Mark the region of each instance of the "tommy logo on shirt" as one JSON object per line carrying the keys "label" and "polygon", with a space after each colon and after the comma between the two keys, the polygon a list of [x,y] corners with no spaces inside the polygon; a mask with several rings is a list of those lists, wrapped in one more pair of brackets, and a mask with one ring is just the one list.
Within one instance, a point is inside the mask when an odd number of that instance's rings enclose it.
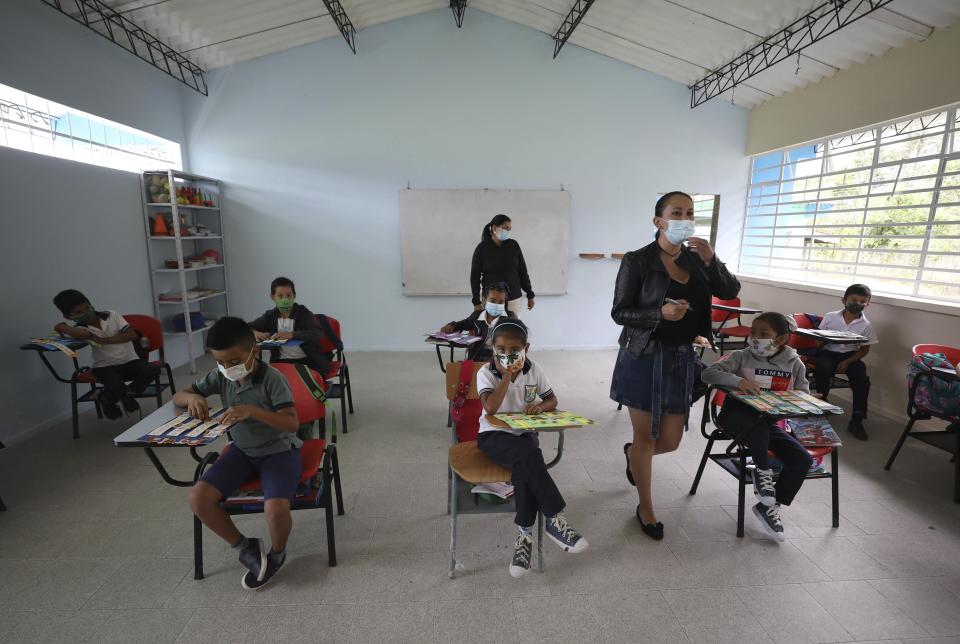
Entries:
{"label": "tommy logo on shirt", "polygon": [[791,372],[776,369],[762,368],[756,368],[752,379],[761,389],[771,391],[784,391],[789,389],[791,384],[792,376]]}
{"label": "tommy logo on shirt", "polygon": [[537,396],[536,385],[524,385],[524,402],[529,404],[534,402]]}

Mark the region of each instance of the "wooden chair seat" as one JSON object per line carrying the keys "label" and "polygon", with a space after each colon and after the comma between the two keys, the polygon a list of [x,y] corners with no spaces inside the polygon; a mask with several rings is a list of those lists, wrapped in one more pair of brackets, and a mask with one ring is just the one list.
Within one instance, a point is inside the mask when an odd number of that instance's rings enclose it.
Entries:
{"label": "wooden chair seat", "polygon": [[502,482],[511,480],[511,471],[495,464],[478,448],[476,440],[454,444],[449,450],[449,463],[452,470],[463,480],[471,484]]}

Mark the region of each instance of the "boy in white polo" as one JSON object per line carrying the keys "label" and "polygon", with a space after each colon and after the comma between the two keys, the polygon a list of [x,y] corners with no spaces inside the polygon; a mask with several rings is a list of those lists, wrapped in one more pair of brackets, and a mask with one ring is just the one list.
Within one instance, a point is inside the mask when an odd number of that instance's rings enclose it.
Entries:
{"label": "boy in white polo", "polygon": [[[63,335],[90,342],[93,359],[93,372],[102,388],[99,401],[104,414],[110,419],[118,419],[122,414],[117,402],[122,402],[124,409],[129,413],[137,412],[140,408],[134,396],[142,393],[159,375],[161,367],[141,359],[136,353],[133,342],[137,341],[137,334],[121,315],[113,310],[97,311],[83,294],[70,288],[59,293],[54,297],[54,303],[66,319],[73,321],[74,325],[61,322],[55,326],[55,331]],[[128,391],[126,381],[132,381]]]}
{"label": "boy in white polo", "polygon": [[872,293],[865,284],[853,284],[847,288],[842,300],[845,308],[827,313],[820,322],[819,329],[852,332],[867,337],[869,341],[863,344],[826,344],[815,356],[816,365],[814,376],[817,391],[826,399],[835,374],[845,374],[850,383],[853,401],[851,419],[847,428],[853,436],[861,440],[869,438],[862,423],[867,416],[870,382],[863,358],[869,353],[871,345],[878,343],[877,334],[863,312],[870,302]]}

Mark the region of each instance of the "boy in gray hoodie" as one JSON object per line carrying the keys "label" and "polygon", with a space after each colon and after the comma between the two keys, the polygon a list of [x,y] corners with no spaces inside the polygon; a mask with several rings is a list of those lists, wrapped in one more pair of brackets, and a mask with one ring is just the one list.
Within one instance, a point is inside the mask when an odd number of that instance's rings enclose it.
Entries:
{"label": "boy in gray hoodie", "polygon": [[[717,419],[719,425],[737,441],[747,446],[756,468],[753,478],[754,491],[758,502],[752,509],[766,532],[777,541],[785,541],[779,506],[790,504],[801,487],[812,463],[812,457],[793,436],[757,410],[728,396]],[[766,312],[754,318],[746,349],[732,352],[703,371],[702,379],[705,383],[725,389],[746,392],[797,390],[809,392],[806,369],[795,350],[786,344],[796,324],[780,313]],[[784,465],[775,484],[768,451],[773,452]]]}

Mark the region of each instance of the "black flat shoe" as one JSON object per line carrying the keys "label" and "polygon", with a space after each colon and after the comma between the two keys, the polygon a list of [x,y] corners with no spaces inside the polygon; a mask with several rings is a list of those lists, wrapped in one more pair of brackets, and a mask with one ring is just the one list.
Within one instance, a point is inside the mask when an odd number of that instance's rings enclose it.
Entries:
{"label": "black flat shoe", "polygon": [[664,536],[664,527],[661,521],[654,524],[645,524],[640,516],[640,509],[638,504],[636,514],[637,518],[640,523],[642,531],[648,536],[655,540],[662,540]]}
{"label": "black flat shoe", "polygon": [[635,482],[630,468],[630,462],[628,452],[629,449],[632,445],[632,443],[626,443],[624,446],[624,452],[626,459],[626,477],[629,482],[632,486],[635,486]]}

